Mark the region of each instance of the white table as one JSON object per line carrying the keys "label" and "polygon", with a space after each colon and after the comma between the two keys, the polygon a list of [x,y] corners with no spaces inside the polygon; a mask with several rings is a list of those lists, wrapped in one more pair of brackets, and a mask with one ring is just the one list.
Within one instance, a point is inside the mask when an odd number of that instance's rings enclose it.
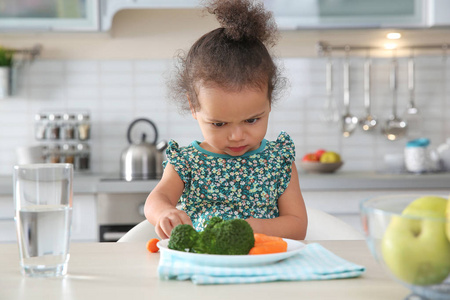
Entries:
{"label": "white table", "polygon": [[201,300],[230,299],[234,300],[245,299],[343,299],[347,300],[354,299],[403,299],[410,293],[407,289],[392,280],[377,264],[371,255],[364,241],[319,241],[322,245],[341,257],[366,267],[366,271],[360,278],[319,281],[276,282],[252,284],[198,286],[189,281],[160,280],[157,273],[159,253],[153,254],[148,252],[143,243],[76,243],[71,245],[71,255],[67,277],[49,279],[24,277],[20,275],[17,244],[0,244],[0,299],[10,300],[19,299],[29,300],[36,299],[69,299],[96,300],[105,299],[110,300],[119,299],[124,300],[147,299],[194,299]]}

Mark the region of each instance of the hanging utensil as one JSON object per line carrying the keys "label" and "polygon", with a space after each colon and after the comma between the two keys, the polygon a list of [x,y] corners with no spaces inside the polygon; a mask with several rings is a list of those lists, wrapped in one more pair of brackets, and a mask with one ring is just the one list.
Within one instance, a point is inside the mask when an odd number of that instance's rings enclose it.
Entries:
{"label": "hanging utensil", "polygon": [[326,67],[326,85],[327,97],[326,102],[324,107],[323,116],[324,121],[331,123],[336,122],[340,119],[338,114],[336,102],[333,93],[333,66],[331,57],[331,53],[328,57],[328,59]]}
{"label": "hanging utensil", "polygon": [[343,74],[344,78],[344,90],[343,99],[345,112],[342,118],[342,131],[344,137],[349,137],[353,133],[357,126],[358,122],[358,118],[350,113],[350,66],[348,56],[348,48],[346,51],[346,55],[343,68],[344,72]]}
{"label": "hanging utensil", "polygon": [[392,141],[396,140],[405,136],[407,131],[407,123],[403,120],[397,116],[397,81],[398,63],[395,55],[392,60],[391,69],[390,80],[390,84],[392,92],[392,98],[393,102],[392,107],[392,114],[388,120],[387,120],[383,129],[383,133],[388,139]]}
{"label": "hanging utensil", "polygon": [[408,60],[408,80],[409,100],[409,104],[404,116],[405,120],[408,125],[408,136],[413,139],[421,137],[421,133],[422,123],[421,116],[418,109],[415,104],[415,62],[412,53]]}
{"label": "hanging utensil", "polygon": [[415,105],[415,87],[414,89],[415,83],[415,64],[414,57],[411,55],[408,60],[408,80],[409,100],[409,106],[407,110],[407,114],[409,114],[414,115],[419,113],[418,109]]}
{"label": "hanging utensil", "polygon": [[371,60],[369,54],[366,58],[364,65],[364,102],[365,106],[366,116],[359,121],[364,131],[373,131],[377,124],[377,118],[371,114]]}

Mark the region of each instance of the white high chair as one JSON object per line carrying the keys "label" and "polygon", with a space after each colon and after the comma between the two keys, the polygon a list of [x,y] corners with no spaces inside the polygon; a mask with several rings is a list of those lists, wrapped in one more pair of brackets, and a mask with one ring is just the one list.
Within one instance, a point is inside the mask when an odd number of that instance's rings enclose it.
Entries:
{"label": "white high chair", "polygon": [[[363,235],[353,227],[341,220],[325,212],[312,208],[307,207],[308,221],[308,228],[305,240],[360,240],[364,239]],[[145,219],[134,227],[118,240],[118,242],[145,242],[152,238],[159,238],[156,233],[153,225]]]}

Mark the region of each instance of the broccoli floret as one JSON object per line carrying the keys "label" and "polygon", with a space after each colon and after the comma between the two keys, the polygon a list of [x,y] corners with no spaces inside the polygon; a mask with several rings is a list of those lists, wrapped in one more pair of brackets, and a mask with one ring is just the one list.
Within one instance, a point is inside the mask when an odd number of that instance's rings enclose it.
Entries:
{"label": "broccoli floret", "polygon": [[192,226],[185,224],[180,224],[175,227],[172,231],[168,245],[168,248],[175,250],[182,251],[186,251],[191,252],[192,248],[198,239],[199,234]]}
{"label": "broccoli floret", "polygon": [[218,217],[213,217],[207,224],[204,230],[200,233],[199,238],[193,248],[194,251],[198,253],[218,254],[225,255],[243,255],[248,254],[250,250],[254,245],[254,236],[252,228],[246,221],[239,219],[235,219],[224,221]]}
{"label": "broccoli floret", "polygon": [[204,222],[205,228],[205,230],[209,230],[211,229],[219,223],[223,222],[223,221],[220,217],[216,216],[213,216],[212,218]]}
{"label": "broccoli floret", "polygon": [[199,237],[193,248],[194,252],[199,253],[207,253],[211,254],[211,247],[214,243],[215,245],[216,234],[217,233],[213,232],[213,229],[216,225],[221,223],[224,222],[220,217],[215,216],[211,218],[211,219],[204,222],[204,229],[201,233],[200,231]]}
{"label": "broccoli floret", "polygon": [[224,221],[215,225],[211,230],[214,237],[210,250],[210,254],[239,255],[243,255],[248,254],[250,250],[254,245],[255,241],[253,231],[250,225],[246,221],[239,219],[234,219],[232,220]]}
{"label": "broccoli floret", "polygon": [[[214,217],[205,223],[205,229],[201,232],[197,233],[193,228],[188,225],[179,225],[173,229],[169,242],[169,248],[176,250],[200,253],[228,255],[246,255],[254,245],[255,241],[253,231],[251,227],[245,220],[237,219],[223,221],[220,217]],[[197,234],[193,234],[192,230]],[[187,229],[186,226],[192,229]]]}

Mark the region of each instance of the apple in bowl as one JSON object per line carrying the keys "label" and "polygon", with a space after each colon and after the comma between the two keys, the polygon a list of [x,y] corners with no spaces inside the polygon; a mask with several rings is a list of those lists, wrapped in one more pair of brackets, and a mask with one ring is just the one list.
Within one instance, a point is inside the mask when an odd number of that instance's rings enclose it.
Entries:
{"label": "apple in bowl", "polygon": [[322,149],[320,149],[314,152],[306,153],[303,157],[300,165],[306,172],[311,173],[332,173],[339,169],[343,164],[340,156],[337,152],[329,151]]}
{"label": "apple in bowl", "polygon": [[450,289],[448,282],[450,278],[450,241],[448,234],[450,219],[446,218],[445,213],[450,201],[445,197],[431,195],[423,196],[422,195],[396,195],[376,197],[362,201],[360,207],[363,226],[369,248],[376,259],[393,278],[407,287],[416,294],[432,299],[449,299]]}

